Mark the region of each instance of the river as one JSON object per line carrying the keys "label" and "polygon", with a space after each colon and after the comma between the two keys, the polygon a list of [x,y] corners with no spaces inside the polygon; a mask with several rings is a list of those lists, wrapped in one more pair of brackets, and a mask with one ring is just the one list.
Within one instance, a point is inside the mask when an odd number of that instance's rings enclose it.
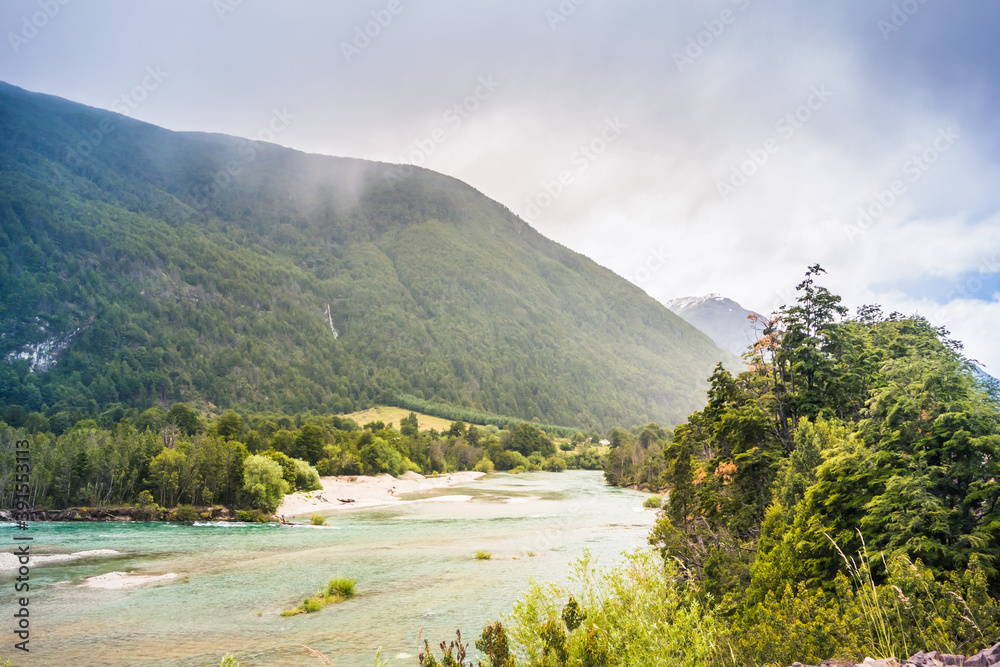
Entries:
{"label": "river", "polygon": [[[390,667],[416,665],[421,635],[435,643],[452,638],[457,627],[471,643],[487,622],[508,613],[531,579],[564,582],[570,565],[588,549],[608,566],[624,551],[642,546],[656,516],[640,506],[646,494],[607,486],[599,472],[571,471],[559,473],[495,474],[471,483],[413,497],[421,501],[388,508],[341,512],[331,516],[326,527],[231,524],[99,523],[32,523],[34,554],[63,554],[100,549],[118,550],[122,555],[89,556],[72,561],[37,564],[31,572],[31,653],[15,659],[15,665],[114,665],[215,666],[226,651],[234,653],[243,666],[323,665],[298,643],[325,654],[336,667],[370,666],[379,645]],[[280,612],[316,592],[334,576],[357,579],[357,597],[313,613],[281,618]],[[176,579],[126,590],[107,590],[79,587],[88,578],[116,571],[142,575],[178,574]],[[0,588],[8,601],[13,588],[12,572],[0,572]],[[11,656],[12,635],[5,630],[0,655]],[[492,560],[474,559],[478,550],[492,552]]]}

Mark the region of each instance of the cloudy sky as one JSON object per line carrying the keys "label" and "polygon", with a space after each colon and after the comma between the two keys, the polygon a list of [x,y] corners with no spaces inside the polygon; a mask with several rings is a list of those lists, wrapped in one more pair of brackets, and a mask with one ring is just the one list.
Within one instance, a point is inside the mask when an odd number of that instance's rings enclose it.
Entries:
{"label": "cloudy sky", "polygon": [[273,141],[309,152],[420,164],[463,180],[520,214],[541,232],[607,266],[661,300],[716,291],[766,313],[788,300],[807,265],[819,262],[830,272],[825,283],[851,306],[880,302],[886,311],[917,312],[949,328],[994,375],[1000,375],[1000,172],[1000,46],[995,38],[1000,4],[986,0],[847,0],[835,3],[747,0],[680,2],[628,0],[359,0],[331,2],[283,0],[5,0],[0,8],[0,80],[119,112],[172,129],[212,131],[268,140],[267,125],[277,111],[291,120]]}

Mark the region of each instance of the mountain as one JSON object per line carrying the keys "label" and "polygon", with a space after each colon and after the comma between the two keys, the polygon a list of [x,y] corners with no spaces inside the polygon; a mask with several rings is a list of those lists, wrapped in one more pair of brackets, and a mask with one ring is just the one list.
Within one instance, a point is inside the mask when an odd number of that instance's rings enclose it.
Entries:
{"label": "mountain", "polygon": [[685,297],[671,300],[666,303],[667,308],[707,335],[722,349],[739,356],[758,338],[752,322],[748,318],[756,313],[744,308],[734,301],[715,293],[700,297]]}
{"label": "mountain", "polygon": [[236,409],[346,412],[403,397],[550,423],[600,429],[644,422],[676,423],[703,404],[707,377],[724,354],[711,340],[622,278],[543,236],[503,206],[457,180],[424,169],[303,153],[275,145],[215,134],[173,132],[116,114],[0,83],[0,356],[0,402],[50,414],[84,415],[184,401],[209,410]]}

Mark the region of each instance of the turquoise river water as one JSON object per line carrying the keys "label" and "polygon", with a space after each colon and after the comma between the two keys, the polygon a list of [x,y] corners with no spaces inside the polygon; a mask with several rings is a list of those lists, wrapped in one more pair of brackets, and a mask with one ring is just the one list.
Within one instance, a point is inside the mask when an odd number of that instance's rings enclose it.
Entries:
{"label": "turquoise river water", "polygon": [[[130,665],[215,666],[226,651],[234,653],[243,666],[323,665],[300,644],[322,652],[336,667],[370,666],[379,645],[390,667],[416,665],[421,635],[435,643],[452,638],[457,627],[470,642],[487,622],[508,613],[532,577],[537,581],[565,581],[569,566],[588,549],[608,566],[624,551],[643,546],[656,516],[640,506],[646,494],[606,486],[599,472],[570,471],[561,473],[496,474],[468,484],[410,498],[422,501],[389,508],[348,511],[331,515],[326,527],[230,524],[96,523],[31,523],[35,555],[111,549],[122,553],[34,565],[31,574],[31,654],[13,655],[13,622],[5,620],[0,653],[18,665]],[[357,579],[357,597],[312,614],[281,618],[280,612],[319,590],[333,576]],[[79,587],[87,578],[112,572],[146,575],[179,574],[176,579],[126,590],[107,590]],[[0,572],[1,608],[8,611],[13,593],[12,572]],[[493,560],[475,560],[478,549],[492,552]]]}

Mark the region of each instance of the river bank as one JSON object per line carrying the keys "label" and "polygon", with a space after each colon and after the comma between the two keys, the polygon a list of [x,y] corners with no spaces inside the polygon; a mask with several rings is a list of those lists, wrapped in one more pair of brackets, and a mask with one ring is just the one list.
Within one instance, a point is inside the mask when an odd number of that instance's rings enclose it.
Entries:
{"label": "river bank", "polygon": [[[27,520],[34,522],[78,522],[181,521],[257,522],[271,520],[277,521],[306,514],[327,513],[343,510],[386,506],[416,501],[405,499],[401,496],[470,483],[484,476],[481,472],[465,471],[428,477],[410,471],[397,478],[387,474],[375,476],[324,477],[320,479],[323,488],[317,491],[292,493],[286,496],[273,516],[268,516],[256,511],[247,512],[221,506],[193,507],[191,512],[179,517],[177,509],[126,507],[74,507],[62,509],[32,509],[27,514]],[[15,518],[10,510],[0,510],[0,522],[12,522]]]}
{"label": "river bank", "polygon": [[356,476],[324,477],[320,479],[323,488],[317,491],[299,492],[285,496],[276,513],[284,518],[316,513],[326,513],[346,510],[397,505],[416,501],[404,499],[406,495],[466,484],[483,477],[485,472],[464,471],[430,477],[411,472],[404,473],[397,478],[387,474],[376,476]]}
{"label": "river bank", "polygon": [[[292,526],[235,522],[38,522],[30,525],[32,555],[40,558],[31,572],[32,619],[41,619],[38,645],[31,643],[32,659],[38,664],[79,664],[114,667],[124,664],[169,667],[217,665],[223,653],[231,652],[244,667],[298,667],[316,661],[300,643],[335,659],[337,667],[371,667],[377,646],[392,667],[415,665],[425,637],[435,642],[453,636],[456,629],[477,637],[486,622],[508,612],[533,581],[563,583],[575,561],[587,551],[605,567],[614,566],[624,552],[644,547],[656,514],[641,509],[646,494],[605,486],[600,472],[568,471],[486,475],[469,484],[404,496],[403,501],[362,511],[332,511],[325,526],[309,525],[307,512]],[[357,579],[357,597],[316,613],[282,617],[281,612],[300,603],[335,577]],[[13,571],[0,572],[0,587],[13,591]],[[479,550],[493,554],[489,561],[475,558]],[[434,500],[447,495],[452,502]]]}

